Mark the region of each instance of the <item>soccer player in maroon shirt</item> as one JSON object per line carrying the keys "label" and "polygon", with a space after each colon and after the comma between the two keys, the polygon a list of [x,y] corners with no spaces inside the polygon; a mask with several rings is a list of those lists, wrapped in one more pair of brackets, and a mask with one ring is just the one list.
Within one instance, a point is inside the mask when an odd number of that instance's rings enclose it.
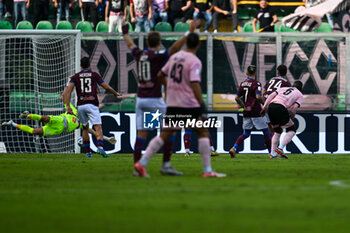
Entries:
{"label": "soccer player in maroon shirt", "polygon": [[[138,71],[138,84],[136,106],[136,118],[137,136],[134,148],[134,163],[138,162],[141,157],[141,152],[144,146],[149,131],[154,129],[145,128],[144,123],[144,112],[154,112],[158,111],[164,115],[166,110],[166,105],[162,97],[162,93],[161,88],[163,84],[166,88],[166,82],[161,82],[157,76],[157,74],[165,64],[170,56],[180,50],[186,41],[185,35],[173,44],[170,49],[158,50],[161,45],[161,37],[159,33],[154,31],[149,33],[148,34],[147,42],[148,48],[143,50],[137,47],[132,39],[128,34],[129,25],[124,25],[122,28],[125,41],[137,63]],[[161,173],[167,175],[183,175],[174,168],[170,165],[170,157],[172,152],[174,136],[164,145],[163,152],[163,164],[161,169]],[[194,31],[198,21],[191,23],[190,27],[190,31]],[[138,174],[136,170],[133,173],[136,177]]]}
{"label": "soccer player in maroon shirt", "polygon": [[239,105],[244,108],[243,115],[243,134],[239,136],[234,145],[229,151],[231,158],[235,158],[239,145],[242,144],[245,139],[249,137],[254,126],[258,130],[262,130],[264,135],[265,144],[270,153],[271,143],[271,134],[266,123],[266,117],[261,117],[260,113],[262,108],[263,100],[261,93],[261,83],[255,80],[256,70],[256,66],[250,65],[247,70],[247,79],[241,83],[239,89],[237,93],[236,100]]}
{"label": "soccer player in maroon shirt", "polygon": [[267,99],[270,94],[278,89],[282,87],[291,87],[291,85],[287,77],[286,78],[287,71],[287,67],[284,65],[279,65],[277,68],[277,77],[274,77],[269,80],[265,85],[262,91],[262,93],[265,99]]}
{"label": "soccer player in maroon shirt", "polygon": [[83,57],[81,60],[81,66],[82,70],[73,76],[70,81],[66,90],[63,95],[63,100],[67,107],[67,113],[74,114],[70,106],[71,94],[74,87],[76,88],[76,90],[78,101],[77,103],[78,115],[83,126],[83,134],[82,132],[84,146],[86,150],[87,157],[91,157],[91,152],[88,132],[89,126],[89,121],[91,122],[96,132],[97,146],[97,153],[101,154],[103,157],[107,158],[109,157],[106,153],[103,148],[103,143],[102,122],[98,106],[99,106],[99,103],[97,95],[97,85],[99,85],[109,92],[113,94],[117,97],[121,95],[117,92],[105,82],[99,74],[90,70],[90,62],[88,57]]}
{"label": "soccer player in maroon shirt", "polygon": [[[280,88],[285,87],[291,87],[291,85],[289,81],[286,76],[287,72],[287,67],[284,65],[279,65],[277,68],[277,75],[279,76],[271,78],[265,85],[263,89],[262,94],[265,100],[267,99],[269,95]],[[266,117],[267,122],[270,132],[274,132],[273,129],[273,128],[270,123],[270,120],[267,114]]]}

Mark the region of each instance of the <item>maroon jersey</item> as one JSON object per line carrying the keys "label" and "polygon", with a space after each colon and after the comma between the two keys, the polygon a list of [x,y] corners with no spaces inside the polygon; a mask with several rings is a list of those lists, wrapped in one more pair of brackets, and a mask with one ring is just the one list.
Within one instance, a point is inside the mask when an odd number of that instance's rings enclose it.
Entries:
{"label": "maroon jersey", "polygon": [[291,86],[290,82],[284,77],[280,76],[279,77],[275,77],[271,79],[265,84],[264,88],[266,91],[264,95],[264,98],[267,99],[270,94],[278,89],[282,87],[291,87]]}
{"label": "maroon jersey", "polygon": [[97,95],[97,84],[100,85],[105,82],[104,81],[98,73],[90,71],[91,70],[85,69],[80,72],[76,74],[71,78],[70,83],[74,83],[75,86],[78,99],[77,105],[92,104],[97,106],[100,104],[99,103]]}
{"label": "maroon jersey", "polygon": [[243,117],[260,117],[260,113],[262,109],[261,105],[258,101],[256,97],[256,95],[261,95],[261,86],[260,82],[256,81],[257,80],[251,78],[247,78],[246,80],[241,83],[239,89],[237,93],[237,96],[243,99],[244,105]]}
{"label": "maroon jersey", "polygon": [[159,51],[147,50],[149,49],[142,50],[136,47],[132,51],[132,56],[136,59],[137,63],[138,77],[138,88],[137,93],[138,97],[145,98],[157,98],[162,96],[161,89],[161,84],[158,79],[157,74],[168,60],[168,50]]}

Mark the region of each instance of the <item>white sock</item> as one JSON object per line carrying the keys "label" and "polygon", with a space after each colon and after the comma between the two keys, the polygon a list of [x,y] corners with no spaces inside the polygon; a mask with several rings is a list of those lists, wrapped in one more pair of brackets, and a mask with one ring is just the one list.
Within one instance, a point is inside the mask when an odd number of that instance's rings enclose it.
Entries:
{"label": "white sock", "polygon": [[203,167],[203,171],[204,173],[208,173],[212,171],[211,165],[207,165]]}
{"label": "white sock", "polygon": [[164,168],[171,167],[171,165],[170,161],[166,162],[163,162],[162,168],[163,167]]}
{"label": "white sock", "polygon": [[203,165],[203,172],[207,173],[212,171],[210,157],[211,152],[210,151],[210,143],[209,138],[205,137],[198,139],[198,150],[201,156]]}
{"label": "white sock", "polygon": [[150,141],[150,142],[147,148],[145,153],[142,157],[139,162],[141,165],[145,167],[149,161],[154,155],[155,153],[159,151],[159,150],[164,144],[164,142],[162,138],[158,136],[154,138]]}
{"label": "white sock", "polygon": [[272,156],[276,156],[277,154],[275,150],[277,149],[277,147],[281,134],[279,134],[275,132],[272,138],[271,143],[271,154]]}
{"label": "white sock", "polygon": [[213,152],[215,152],[215,148],[212,146],[211,145],[210,150]]}
{"label": "white sock", "polygon": [[17,127],[17,124],[15,122],[11,122],[11,124],[13,127]]}
{"label": "white sock", "polygon": [[281,145],[280,143],[279,148],[283,150],[287,144],[291,141],[294,136],[295,136],[296,132],[292,131],[288,131],[282,140]]}

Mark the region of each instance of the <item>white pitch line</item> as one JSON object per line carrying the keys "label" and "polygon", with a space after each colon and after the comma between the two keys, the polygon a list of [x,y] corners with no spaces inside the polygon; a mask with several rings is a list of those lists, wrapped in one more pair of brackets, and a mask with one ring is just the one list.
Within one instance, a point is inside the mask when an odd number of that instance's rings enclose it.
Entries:
{"label": "white pitch line", "polygon": [[331,181],[330,184],[331,185],[343,188],[350,188],[350,184],[346,184],[344,181],[340,180],[334,180],[336,181]]}

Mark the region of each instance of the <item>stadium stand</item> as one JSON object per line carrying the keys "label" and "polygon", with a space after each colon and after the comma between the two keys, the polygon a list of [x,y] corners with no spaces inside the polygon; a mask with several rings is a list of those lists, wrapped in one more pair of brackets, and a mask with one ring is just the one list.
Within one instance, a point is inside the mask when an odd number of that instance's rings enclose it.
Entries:
{"label": "stadium stand", "polygon": [[278,21],[274,26],[274,31],[276,32],[280,32],[280,27],[281,25]]}
{"label": "stadium stand", "polygon": [[332,28],[329,23],[325,22],[322,22],[321,26],[317,29],[312,32],[332,32]]}
{"label": "stadium stand", "polygon": [[188,31],[190,26],[189,25],[188,23],[180,22],[176,23],[176,24],[174,28],[174,32],[184,32]]}
{"label": "stadium stand", "polygon": [[286,27],[282,24],[279,31],[282,32],[299,32],[295,30],[290,28]]}
{"label": "stadium stand", "polygon": [[248,8],[239,8],[237,12],[238,12],[238,16],[240,20],[248,20],[252,17],[250,17],[250,13]]}
{"label": "stadium stand", "polygon": [[[243,32],[253,32],[253,29],[252,22],[250,21],[245,23],[243,28]],[[259,24],[257,24],[256,27],[257,31],[258,30],[260,29]]]}
{"label": "stadium stand", "polygon": [[0,21],[0,29],[2,29],[9,30],[13,28],[11,23],[8,21]]}
{"label": "stadium stand", "polygon": [[164,22],[158,22],[155,27],[155,30],[161,32],[170,32],[172,31],[172,27],[171,27],[170,23]]}
{"label": "stadium stand", "polygon": [[280,9],[282,10],[277,10],[276,13],[279,19],[280,19],[290,14],[294,13],[294,10],[286,10]]}
{"label": "stadium stand", "polygon": [[41,21],[37,24],[36,29],[39,30],[52,30],[53,28],[53,27],[50,21]]}
{"label": "stadium stand", "polygon": [[59,30],[72,30],[73,28],[72,24],[68,21],[61,21],[56,25],[56,29]]}
{"label": "stadium stand", "polygon": [[34,29],[32,23],[28,21],[20,21],[17,25],[16,29],[25,30],[32,30]]}
{"label": "stadium stand", "polygon": [[109,28],[109,24],[108,23],[104,21],[100,21],[97,25],[96,28],[96,32],[108,32]]}
{"label": "stadium stand", "polygon": [[90,22],[86,21],[79,21],[76,26],[75,29],[77,29],[81,31],[82,32],[93,32],[93,28]]}
{"label": "stadium stand", "polygon": [[[80,22],[81,20],[81,10],[77,1],[73,1],[70,11],[70,26],[67,21],[63,23],[59,22],[56,23],[57,9],[51,3],[49,9],[49,20],[52,24],[54,29],[67,30],[75,28],[78,27],[73,25],[79,25],[79,29],[84,32],[93,32],[94,29],[91,30],[89,26],[81,26]],[[250,32],[254,31],[249,23],[255,15],[258,10],[258,3],[247,3],[244,1],[237,1],[239,2],[237,10],[239,20],[238,31]],[[155,29],[156,31],[165,32],[169,32],[173,31],[178,32],[186,31],[188,25],[191,20],[189,20],[184,23],[178,23],[169,27],[169,22],[161,22]],[[227,19],[219,19],[219,25],[218,32],[232,32],[232,21],[230,17]],[[275,11],[279,19],[294,12],[294,8],[288,5],[288,7],[284,5],[277,8]],[[324,21],[319,29],[312,31],[315,32],[332,32],[332,28],[325,20]],[[96,27],[96,32],[107,32],[105,27],[106,23],[104,21],[100,21]],[[275,26],[275,32],[295,32],[294,30],[281,26]],[[33,4],[28,8],[30,18],[29,22],[33,23],[34,17],[34,5]],[[10,25],[5,22],[1,22],[0,29],[9,29]],[[30,26],[23,23],[17,29],[33,29]],[[16,25],[13,25],[13,19],[5,19],[16,28]],[[212,24],[208,30],[210,32],[214,31]],[[203,30],[205,22],[201,22],[200,26]],[[129,11],[128,12],[128,18],[130,18]],[[133,31],[132,26],[129,31]],[[42,28],[42,25],[38,26]],[[45,27],[44,29],[50,29]],[[114,31],[118,32],[117,29]]]}

